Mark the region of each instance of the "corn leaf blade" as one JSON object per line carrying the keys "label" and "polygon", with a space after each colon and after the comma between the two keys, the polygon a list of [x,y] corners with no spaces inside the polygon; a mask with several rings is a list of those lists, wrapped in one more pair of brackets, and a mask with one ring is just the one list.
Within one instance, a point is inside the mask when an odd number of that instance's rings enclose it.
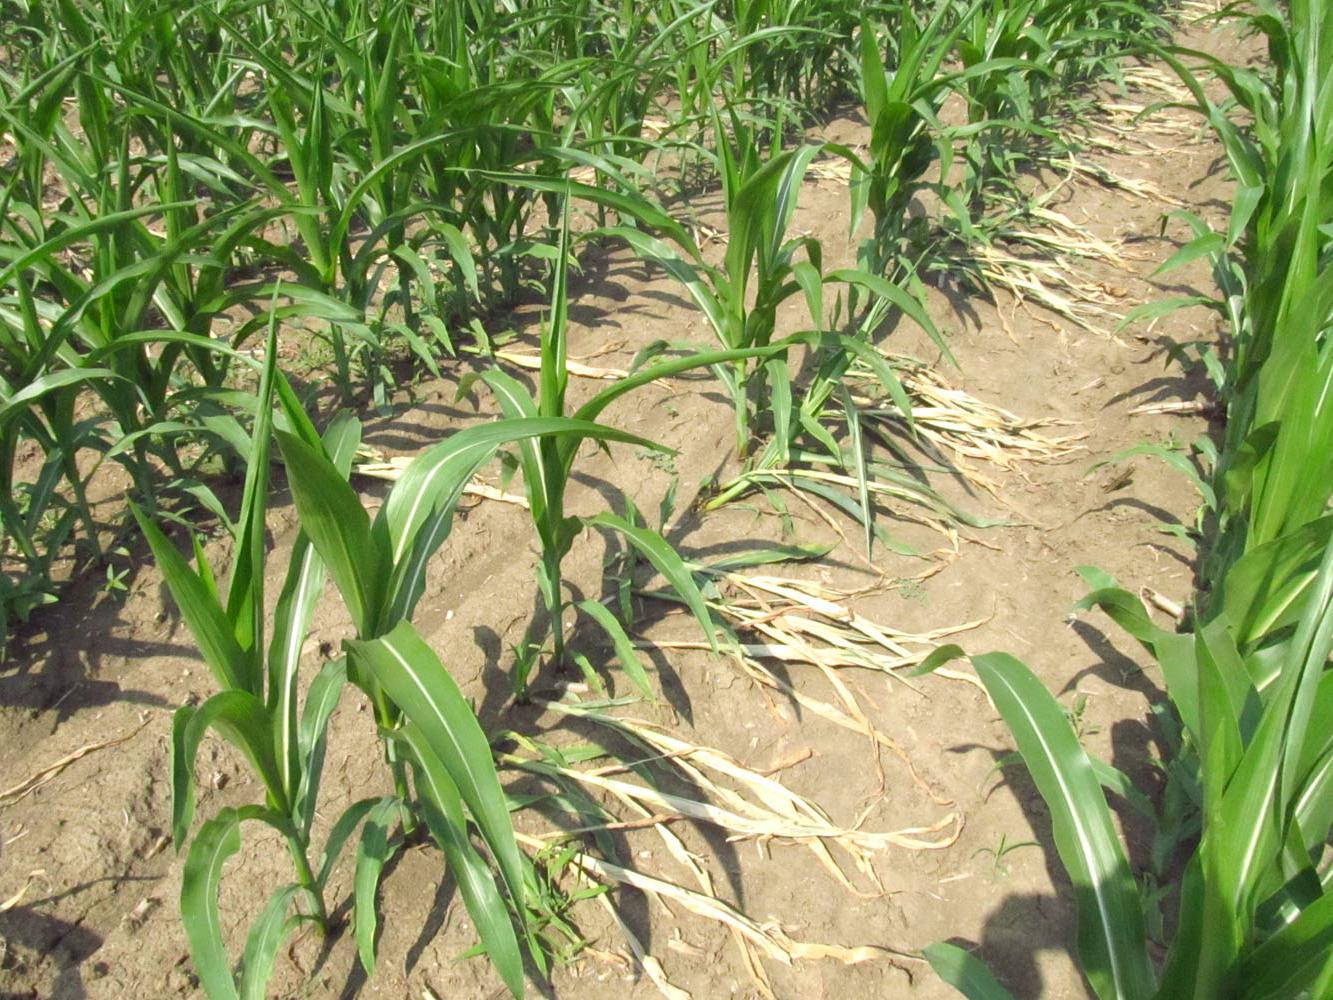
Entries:
{"label": "corn leaf blade", "polygon": [[1075,888],[1079,906],[1079,948],[1084,972],[1100,997],[1136,1000],[1152,996],[1155,982],[1146,951],[1146,935],[1135,883],[1095,772],[1059,704],[1023,663],[1006,654],[992,653],[972,658],[976,671],[1010,729],[1036,785],[1051,812],[1052,829],[1057,850]]}

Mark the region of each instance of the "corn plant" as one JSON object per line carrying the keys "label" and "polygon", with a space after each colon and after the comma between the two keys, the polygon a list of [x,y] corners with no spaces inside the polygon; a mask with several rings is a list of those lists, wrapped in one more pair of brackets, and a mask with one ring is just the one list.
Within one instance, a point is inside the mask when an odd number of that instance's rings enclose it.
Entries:
{"label": "corn plant", "polygon": [[[193,570],[153,520],[136,506],[131,508],[219,690],[197,707],[186,705],[177,711],[172,724],[172,835],[178,849],[187,846],[181,892],[181,911],[191,955],[203,989],[213,998],[237,997],[238,988],[220,931],[218,893],[223,862],[239,849],[242,823],[257,822],[275,829],[288,844],[297,881],[277,888],[248,933],[238,995],[260,998],[282,941],[301,921],[313,922],[322,933],[329,930],[324,888],[341,848],[368,806],[356,803],[334,825],[318,865],[312,862],[311,841],[329,718],[340,697],[346,673],[343,659],[327,663],[300,696],[300,652],[323,581],[323,563],[303,536],[293,550],[271,629],[266,629],[263,586],[266,564],[264,541],[268,486],[268,444],[276,386],[291,431],[328,455],[330,464],[345,478],[360,436],[354,422],[336,420],[321,440],[274,369],[276,337],[270,333],[268,358],[259,389],[250,460],[237,529],[235,566],[226,592],[220,590],[201,544],[193,538],[196,566]],[[263,804],[221,808],[191,834],[195,805],[195,759],[201,740],[212,729],[240,750],[266,792]]]}
{"label": "corn plant", "polygon": [[733,112],[729,116],[737,148],[720,115],[714,114],[718,164],[722,176],[729,229],[726,253],[720,266],[708,263],[694,240],[678,232],[671,234],[675,247],[638,229],[609,226],[605,232],[624,238],[641,256],[660,265],[681,282],[704,314],[722,350],[743,352],[732,363],[713,367],[732,401],[738,450],[744,456],[753,445],[754,425],[759,414],[770,412],[784,446],[789,442],[792,390],[787,362],[767,351],[776,345],[776,313],[781,304],[798,295],[804,298],[814,331],[783,342],[783,350],[804,342],[837,339],[824,328],[825,285],[857,286],[889,297],[891,301],[919,313],[903,292],[858,269],[823,270],[821,244],[809,236],[789,235],[802,181],[815,157],[827,148],[813,143],[763,157],[755,127]]}
{"label": "corn plant", "polygon": [[970,75],[958,81],[956,88],[967,100],[970,131],[964,154],[969,174],[963,183],[972,211],[979,212],[992,184],[1012,184],[1018,165],[1029,158],[1028,149],[1034,139],[1050,141],[1057,135],[1045,122],[1041,84],[1052,72],[1048,65],[1053,55],[1052,43],[1034,21],[1034,13],[1044,6],[1036,0],[1019,3],[992,3],[973,8],[956,45],[964,66],[970,68],[989,63],[996,71]]}
{"label": "corn plant", "polygon": [[[554,435],[647,445],[632,435],[581,420],[539,415],[476,426],[455,434],[423,453],[398,479],[373,524],[352,489],[321,454],[293,434],[277,432],[302,527],[325,560],[358,635],[346,643],[349,677],[369,695],[382,731],[387,735],[386,758],[394,777],[396,801],[406,813],[421,816],[460,875],[463,894],[486,949],[512,991],[522,993],[521,963],[509,914],[524,916],[523,867],[481,729],[441,661],[409,623],[423,589],[427,560],[449,535],[453,513],[464,487],[503,443]],[[363,964],[373,969],[373,895],[378,866],[359,894],[357,937]],[[461,818],[465,806],[499,866],[509,906],[470,848]],[[402,845],[379,840],[377,866]],[[419,774],[414,798],[408,779],[408,765]]]}
{"label": "corn plant", "polygon": [[[721,265],[708,263],[696,243],[677,226],[663,227],[640,197],[625,211],[626,216],[658,226],[668,239],[657,238],[640,228],[606,226],[601,232],[623,238],[632,248],[679,280],[703,311],[720,346],[736,360],[711,366],[731,399],[736,425],[738,449],[747,466],[738,479],[722,485],[707,506],[717,507],[757,487],[789,464],[802,436],[814,440],[816,462],[831,462],[854,473],[859,503],[851,508],[871,533],[870,493],[858,429],[850,450],[840,446],[820,421],[833,398],[846,414],[852,405],[840,381],[856,358],[871,368],[910,421],[910,403],[884,357],[872,349],[870,339],[893,308],[925,329],[948,355],[948,348],[913,293],[860,267],[824,271],[822,246],[812,237],[790,234],[801,184],[814,158],[825,150],[850,158],[850,151],[827,145],[811,144],[762,156],[757,125],[729,112],[731,133],[715,111],[713,121],[729,225],[727,248]],[[775,340],[779,305],[798,295],[804,298],[812,328]],[[795,348],[812,351],[812,378],[799,395],[795,390],[786,356]],[[852,334],[839,332],[844,292],[849,305],[857,293],[871,302],[857,321]],[[758,439],[756,423],[763,416],[771,421],[771,434],[761,452],[749,454]],[[799,482],[841,506],[841,497],[807,476]],[[826,321],[825,296],[829,286],[838,290],[831,325]]]}
{"label": "corn plant", "polygon": [[[590,527],[606,529],[620,535],[668,580],[695,616],[711,645],[714,641],[712,623],[703,598],[679,555],[660,534],[638,523],[634,517],[605,512],[588,517],[570,517],[565,512],[565,495],[582,438],[573,434],[522,440],[519,444],[519,456],[529,507],[542,549],[538,580],[553,648],[552,662],[563,667],[566,655],[562,619],[565,606],[561,565],[581,532]],[[569,237],[569,198],[567,194],[549,318],[542,331],[540,380],[537,399],[511,375],[495,370],[475,375],[492,391],[507,421],[563,418],[566,411]],[[642,385],[691,369],[776,353],[771,347],[695,353],[679,359],[654,363],[596,394],[572,414],[573,421],[589,427],[612,401]],[[599,603],[582,601],[578,607],[612,638],[624,667],[645,694],[651,694],[646,678],[619,621]],[[515,695],[523,697],[541,643],[531,636],[520,650],[513,679]],[[660,451],[670,450],[646,440],[642,445]],[[460,394],[467,392],[473,379],[460,384]]]}
{"label": "corn plant", "polygon": [[[1214,233],[1195,221],[1197,237],[1168,264],[1211,253],[1224,298],[1216,304],[1231,326],[1234,352],[1222,390],[1228,412],[1227,433],[1220,450],[1217,482],[1222,492],[1223,524],[1214,559],[1223,568],[1252,546],[1264,544],[1322,516],[1327,505],[1333,446],[1327,410],[1329,386],[1333,386],[1333,358],[1325,334],[1333,320],[1333,291],[1329,287],[1328,228],[1333,211],[1324,183],[1333,159],[1333,125],[1317,106],[1333,75],[1333,22],[1318,4],[1297,3],[1286,17],[1274,4],[1264,4],[1248,22],[1265,36],[1274,66],[1268,79],[1197,52],[1166,53],[1223,143],[1238,190],[1227,234]],[[1240,128],[1204,91],[1200,80],[1180,57],[1194,58],[1225,83],[1235,103],[1255,118],[1251,131]]]}
{"label": "corn plant", "polygon": [[[848,154],[855,166],[851,185],[853,233],[868,209],[873,219],[872,236],[860,246],[860,265],[875,274],[914,280],[923,262],[929,262],[937,239],[927,220],[914,218],[908,209],[922,192],[932,192],[946,209],[957,233],[967,240],[978,238],[973,226],[973,210],[951,177],[956,145],[987,127],[974,123],[964,128],[945,128],[938,115],[950,93],[976,91],[1019,70],[1030,71],[1017,56],[974,50],[964,43],[961,67],[950,63],[967,30],[981,22],[982,0],[975,0],[953,18],[950,4],[940,4],[923,24],[910,3],[898,6],[897,32],[890,30],[883,43],[873,21],[863,18],[859,34],[859,94],[871,131],[870,148],[865,159]],[[931,165],[937,164],[937,178],[930,179]]]}

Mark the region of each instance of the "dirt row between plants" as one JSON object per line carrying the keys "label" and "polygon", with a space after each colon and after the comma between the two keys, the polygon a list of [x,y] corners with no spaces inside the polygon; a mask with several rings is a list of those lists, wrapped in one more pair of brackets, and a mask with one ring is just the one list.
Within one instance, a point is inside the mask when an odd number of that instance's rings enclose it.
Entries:
{"label": "dirt row between plants", "polygon": [[[947,282],[931,291],[931,311],[961,366],[953,371],[924,336],[903,324],[884,345],[930,362],[951,385],[1027,418],[1053,422],[1041,433],[1078,438],[1078,450],[1053,463],[972,464],[997,484],[996,497],[940,472],[929,478],[956,505],[1005,525],[961,529],[956,544],[929,526],[881,512],[891,539],[922,554],[903,556],[880,544],[867,568],[858,527],[785,492],[788,524],[758,496],[703,517],[691,504],[700,484],[736,471],[731,410],[706,377],[650,386],[613,407],[605,421],[680,450],[670,459],[622,446],[580,454],[572,514],[622,507],[622,490],[652,522],[673,480],[679,492],[666,532],[685,554],[701,559],[776,540],[839,543],[820,563],[760,570],[843,591],[864,618],[914,634],[974,622],[957,640],[971,653],[1003,648],[1028,662],[1069,707],[1087,746],[1152,792],[1157,748],[1147,714],[1158,687],[1141,654],[1099,614],[1070,614],[1085,588],[1073,570],[1086,563],[1180,601],[1192,591],[1191,550],[1162,526],[1190,525],[1198,499],[1181,475],[1149,456],[1093,467],[1142,441],[1187,444],[1208,429],[1201,415],[1133,412],[1145,403],[1196,400],[1205,388],[1166,363],[1162,343],[1216,337],[1212,316],[1196,309],[1116,333],[1089,331],[1038,307],[1001,296],[998,307]],[[892,848],[875,855],[872,878],[837,852],[853,893],[804,844],[729,839],[712,828],[676,821],[670,828],[711,875],[718,897],[795,941],[878,948],[857,965],[830,958],[763,963],[777,997],[952,996],[913,951],[940,938],[975,944],[1017,996],[1085,996],[1073,960],[1074,910],[1041,803],[1017,768],[999,769],[1012,744],[966,664],[922,679],[788,664],[774,670],[801,700],[760,684],[732,659],[662,645],[700,638],[692,621],[653,601],[642,603],[638,634],[651,639],[661,699],[628,710],[693,743],[716,748],[817,802],[836,822],[870,831],[914,830],[935,849]],[[0,991],[11,997],[182,997],[196,993],[176,906],[182,865],[169,844],[168,726],[175,706],[211,694],[208,675],[153,566],[142,564],[121,595],[85,579],[16,641],[0,681],[0,725],[7,749],[0,896],[10,896],[36,871],[22,899],[0,917]],[[1082,176],[1041,178],[1054,209],[1116,248],[1122,261],[1079,261],[1080,273],[1121,311],[1184,286],[1212,288],[1201,263],[1156,282],[1147,276],[1184,240],[1185,226],[1163,215],[1183,205],[1218,224],[1229,199],[1218,149],[1192,118],[1172,110],[1135,122],[1122,105],[1148,105],[1166,95],[1140,86],[1106,101],[1086,160],[1141,189],[1108,188]],[[535,542],[523,509],[486,499],[467,509],[434,564],[416,622],[475,704],[488,732],[508,728],[566,747],[604,737],[553,712],[508,703],[510,654],[537,606]],[[457,960],[476,940],[436,851],[412,847],[383,880],[379,969],[365,981],[348,932],[328,942],[300,935],[280,958],[271,987],[278,996],[499,997],[503,988],[483,960]],[[589,257],[572,293],[572,355],[593,366],[624,367],[638,349],[656,340],[706,340],[705,323],[677,286],[616,250]],[[608,897],[670,983],[698,998],[763,995],[727,929],[630,889]],[[601,906],[585,901],[571,913],[591,947],[553,974],[552,994],[590,1000],[661,995]],[[455,401],[456,380],[472,366],[458,361],[442,381],[420,383],[397,417],[368,420],[368,441],[388,454],[408,454],[491,411],[485,399]],[[352,800],[389,791],[368,706],[348,694],[333,720],[321,816],[334,817]],[[270,838],[256,836],[226,868],[221,908],[234,955],[268,890],[288,878],[286,853]],[[832,264],[850,262],[845,181],[831,176],[807,184],[796,224],[823,242]],[[200,815],[259,796],[238,756],[212,739],[200,754]],[[616,832],[620,858],[646,874],[693,887],[692,877],[653,828]],[[583,597],[603,597],[606,541],[589,533],[572,554],[567,577]],[[835,677],[902,754],[813,712],[811,703],[840,704]],[[351,630],[331,594],[317,614],[306,654],[311,671]],[[273,501],[271,599],[296,527],[288,497]],[[580,695],[582,680],[538,675],[538,696]],[[853,145],[867,140],[863,124],[836,120],[821,134]],[[554,824],[532,808],[516,814],[519,831],[540,836]],[[610,665],[611,653],[586,631],[574,635],[595,665]],[[343,861],[330,896],[350,911],[350,864]],[[381,502],[383,484],[357,480],[369,508]],[[532,341],[539,303],[514,314]],[[706,199],[694,205],[704,223],[721,228],[717,210]],[[605,671],[616,695],[632,694],[621,671]],[[1145,849],[1143,830],[1126,814],[1130,844]],[[804,324],[799,304],[781,320],[792,331]],[[1229,36],[1196,37],[1225,52]],[[570,393],[590,393],[592,383],[576,378]]]}

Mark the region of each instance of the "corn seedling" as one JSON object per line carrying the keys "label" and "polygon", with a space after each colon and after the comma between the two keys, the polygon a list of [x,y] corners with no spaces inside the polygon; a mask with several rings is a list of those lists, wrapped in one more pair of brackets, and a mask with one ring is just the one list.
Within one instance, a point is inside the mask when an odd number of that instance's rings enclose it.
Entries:
{"label": "corn seedling", "polygon": [[[172,724],[172,834],[178,849],[188,846],[181,891],[181,910],[192,959],[202,985],[209,997],[261,997],[275,957],[286,936],[302,921],[312,921],[323,934],[329,928],[324,888],[342,845],[368,807],[358,802],[332,828],[321,863],[311,864],[311,837],[329,720],[346,680],[343,660],[330,661],[308,685],[302,702],[299,687],[300,652],[323,581],[323,564],[304,536],[295,545],[271,630],[266,632],[263,593],[268,446],[276,381],[272,350],[277,338],[270,332],[270,355],[259,390],[251,458],[237,531],[237,557],[227,592],[220,592],[202,546],[194,539],[197,568],[192,569],[150,517],[132,507],[182,614],[220,690],[197,707],[179,708]],[[277,830],[289,847],[298,880],[274,891],[248,935],[238,988],[222,937],[218,899],[223,862],[239,849],[242,823],[258,822]],[[200,742],[211,728],[241,750],[266,792],[263,804],[221,809],[190,835],[195,808],[195,759]],[[329,455],[330,465],[345,475],[358,439],[355,424],[336,421],[321,442],[287,390],[281,394],[292,431]]]}
{"label": "corn seedling", "polygon": [[920,193],[933,190],[950,210],[965,233],[969,230],[969,213],[953,190],[927,179],[931,164],[938,159],[940,180],[947,179],[953,159],[953,139],[937,117],[951,89],[963,78],[981,76],[991,71],[984,61],[949,74],[942,69],[967,21],[948,27],[949,4],[941,4],[923,26],[911,4],[899,7],[898,32],[888,31],[885,42],[893,47],[893,61],[887,61],[873,22],[863,19],[859,31],[859,95],[872,132],[867,159],[853,158],[851,232],[855,232],[868,209],[873,219],[873,235],[861,245],[860,264],[874,274],[893,278],[900,275],[914,276],[929,239],[925,220],[914,219],[909,209]]}
{"label": "corn seedling", "polygon": [[[417,810],[453,867],[488,954],[515,996],[522,993],[522,966],[510,913],[524,919],[524,868],[484,734],[466,701],[439,659],[409,623],[422,592],[427,561],[449,535],[456,506],[468,484],[501,445],[533,436],[563,435],[580,443],[587,438],[647,445],[642,439],[584,420],[536,415],[471,427],[426,450],[399,475],[373,523],[350,486],[323,455],[293,434],[277,431],[302,528],[322,557],[350,615],[359,638],[346,642],[349,677],[368,694],[386,740],[386,759],[394,776],[396,808]],[[373,965],[373,895],[379,869],[401,842],[388,843],[383,835],[393,811],[386,804],[376,842],[376,866],[359,895],[357,936],[363,964]],[[469,813],[497,865],[509,903],[468,839],[465,815]],[[539,945],[527,935],[534,960],[542,962]],[[408,766],[416,775],[414,798],[408,782]]]}
{"label": "corn seedling", "polygon": [[[519,442],[519,459],[530,512],[542,547],[539,583],[556,665],[564,665],[565,653],[562,616],[565,606],[561,565],[577,537],[587,527],[601,528],[620,535],[665,577],[695,615],[709,642],[713,642],[711,621],[702,598],[680,557],[661,535],[627,517],[608,512],[581,519],[565,515],[565,494],[581,440],[577,436],[551,436]],[[567,206],[556,265],[550,314],[542,332],[539,390],[537,399],[514,377],[497,370],[477,374],[496,398],[507,421],[564,418],[566,408],[567,364],[569,229]],[[674,361],[658,362],[599,392],[571,415],[575,421],[590,426],[613,400],[646,383],[695,368],[744,361],[757,353],[741,350],[696,354]],[[646,694],[651,693],[637,657],[629,653],[629,641],[620,622],[602,605],[584,601],[578,606],[612,637],[623,665]],[[530,672],[541,643],[529,637],[520,653],[513,680],[515,694],[524,697]],[[659,445],[637,439],[640,445],[656,451],[667,451]],[[607,439],[631,440],[629,436],[617,433]],[[471,381],[460,384],[460,394],[469,390]]]}

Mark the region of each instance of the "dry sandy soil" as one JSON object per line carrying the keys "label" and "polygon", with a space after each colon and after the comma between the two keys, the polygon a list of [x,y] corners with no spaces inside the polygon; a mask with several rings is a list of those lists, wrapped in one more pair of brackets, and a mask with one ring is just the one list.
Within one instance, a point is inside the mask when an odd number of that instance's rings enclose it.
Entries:
{"label": "dry sandy soil", "polygon": [[[1162,526],[1191,524],[1198,500],[1183,477],[1149,456],[1093,467],[1141,441],[1188,443],[1209,429],[1198,415],[1132,413],[1142,403],[1195,399],[1205,387],[1166,362],[1160,342],[1215,337],[1212,315],[1194,310],[1111,335],[1114,317],[1100,317],[1100,333],[1001,293],[998,305],[947,286],[931,290],[932,313],[960,363],[956,371],[907,323],[888,335],[885,346],[929,360],[951,385],[1029,419],[1064,422],[1041,433],[1079,437],[1077,449],[1055,461],[972,466],[996,482],[995,497],[942,473],[931,482],[967,511],[1008,524],[962,530],[957,546],[892,503],[880,512],[890,537],[923,553],[913,558],[879,546],[868,569],[858,529],[788,495],[793,541],[840,543],[822,562],[772,571],[862,594],[848,601],[865,618],[911,633],[980,622],[954,638],[970,652],[1004,649],[1026,660],[1076,716],[1085,744],[1153,793],[1158,746],[1148,709],[1161,690],[1143,655],[1100,614],[1070,612],[1085,589],[1074,568],[1087,563],[1181,602],[1192,592],[1191,550]],[[872,857],[882,892],[841,854],[854,894],[803,844],[732,839],[707,826],[677,821],[671,828],[702,861],[722,899],[800,941],[888,949],[857,965],[822,959],[762,963],[776,996],[953,996],[913,952],[941,938],[976,946],[1018,997],[1087,995],[1073,960],[1074,910],[1041,803],[1019,768],[998,767],[1012,744],[980,688],[957,675],[904,679],[865,669],[837,673],[900,755],[809,710],[810,700],[837,702],[829,677],[812,665],[770,665],[806,703],[764,687],[729,658],[664,647],[651,652],[662,697],[631,709],[689,741],[721,749],[815,801],[838,822],[876,832],[935,826],[933,849],[888,848]],[[13,642],[0,682],[7,788],[80,749],[114,739],[0,809],[0,897],[41,869],[21,902],[0,917],[0,993],[17,997],[170,997],[196,994],[176,907],[182,863],[169,844],[168,740],[172,709],[210,693],[209,677],[153,566],[145,560],[120,596],[84,580]],[[1184,225],[1163,218],[1177,205],[1224,219],[1229,195],[1218,150],[1194,120],[1174,111],[1132,124],[1116,104],[1147,105],[1163,95],[1139,86],[1104,102],[1086,160],[1139,188],[1109,187],[1084,176],[1043,176],[1053,208],[1117,249],[1120,259],[1073,262],[1114,313],[1187,286],[1212,287],[1202,266],[1173,273],[1165,286],[1147,276],[1185,239]],[[488,730],[510,728],[562,746],[606,736],[508,699],[509,644],[519,641],[536,604],[534,537],[520,508],[485,500],[468,509],[434,565],[416,623],[475,703]],[[618,507],[622,488],[651,513],[675,476],[680,496],[667,532],[686,554],[703,558],[783,538],[783,526],[761,497],[703,516],[690,505],[699,482],[736,470],[730,410],[707,378],[648,387],[607,413],[608,422],[680,449],[669,462],[626,447],[581,455],[573,511]],[[475,939],[434,849],[409,847],[384,878],[379,969],[369,980],[359,971],[350,935],[300,938],[280,957],[271,990],[289,997],[501,997],[503,988],[483,960],[459,959]],[[703,322],[675,286],[618,251],[592,255],[573,292],[573,353],[594,365],[621,366],[652,340],[707,339]],[[630,890],[609,897],[672,984],[698,998],[762,996],[726,928]],[[602,907],[588,901],[571,914],[592,946],[533,992],[591,1000],[659,995]],[[471,365],[459,361],[439,383],[421,382],[393,418],[368,421],[367,439],[388,454],[408,454],[491,411],[485,399],[454,401],[455,382]],[[349,693],[334,718],[322,816],[388,788],[366,706]],[[280,845],[256,836],[226,869],[222,908],[235,955],[264,890],[288,876]],[[257,800],[258,791],[235,753],[211,740],[200,755],[201,811]],[[812,178],[796,223],[834,249],[848,246],[844,182]],[[620,858],[655,877],[695,885],[654,829],[617,833]],[[607,539],[589,533],[576,546],[567,575],[584,596],[600,597]],[[698,639],[692,625],[662,602],[643,601],[637,634],[657,641]],[[318,612],[307,654],[312,667],[350,631],[332,598]],[[281,492],[271,514],[275,575],[295,534],[294,511]],[[330,895],[343,918],[350,912],[350,867],[344,860]],[[866,136],[858,121],[836,120],[822,134],[855,144]],[[585,627],[573,635],[598,665],[611,661],[599,638]],[[552,819],[527,809],[515,821],[530,834],[552,829]],[[1146,831],[1122,810],[1128,840],[1142,861]],[[556,696],[566,679],[540,674],[538,692]],[[513,320],[530,337],[539,311],[534,305]],[[358,479],[368,506],[381,502],[381,485]],[[619,670],[608,671],[616,694],[632,693]],[[714,203],[694,205],[704,222],[718,222]],[[802,322],[799,304],[781,321],[788,330]]]}

